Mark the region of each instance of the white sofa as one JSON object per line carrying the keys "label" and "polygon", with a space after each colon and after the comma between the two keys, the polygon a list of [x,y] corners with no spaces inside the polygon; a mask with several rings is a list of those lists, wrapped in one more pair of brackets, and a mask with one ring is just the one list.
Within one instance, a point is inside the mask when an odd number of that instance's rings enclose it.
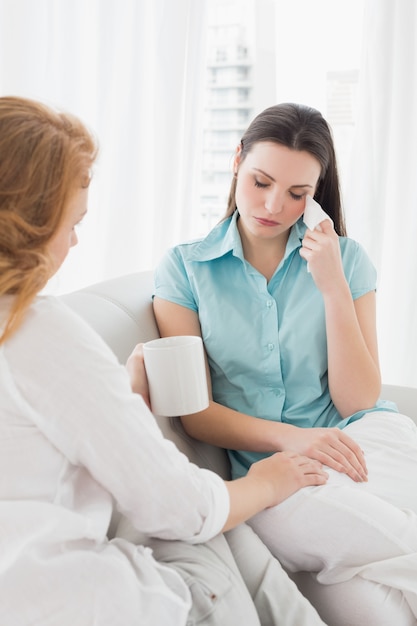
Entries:
{"label": "white sofa", "polygon": [[[128,356],[137,342],[143,342],[159,337],[152,309],[153,272],[149,271],[131,274],[99,283],[60,297],[73,309],[89,322],[104,339],[117,356],[121,363],[125,363]],[[225,478],[229,478],[229,463],[225,450],[194,440],[186,434],[178,418],[168,418],[155,416],[165,436],[172,440],[194,463],[213,470]],[[417,389],[384,384],[382,394],[384,398],[395,401],[401,412],[411,417],[417,422]],[[302,591],[314,603],[314,599],[308,590],[308,580],[301,574],[294,578]],[[117,521],[117,515],[111,528],[116,529]]]}
{"label": "white sofa", "polygon": [[[126,275],[99,283],[61,297],[69,306],[83,317],[104,339],[119,359],[124,364],[135,345],[140,342],[145,342],[159,336],[152,308],[153,273],[148,271]],[[215,471],[225,478],[229,477],[229,463],[224,450],[194,440],[185,433],[178,418],[155,417],[165,436],[174,441],[178,448],[197,464]]]}
{"label": "white sofa", "polygon": [[[159,337],[152,309],[153,271],[145,271],[122,276],[99,283],[90,286],[63,296],[63,300],[89,322],[104,339],[123,364],[136,344]],[[178,418],[156,418],[165,435],[174,441],[179,448],[188,455],[190,459],[199,464],[213,469],[225,477],[229,476],[228,460],[223,450],[198,442],[186,435]],[[411,417],[417,422],[417,389],[392,385],[384,384],[382,394],[384,398],[395,401],[401,412]]]}

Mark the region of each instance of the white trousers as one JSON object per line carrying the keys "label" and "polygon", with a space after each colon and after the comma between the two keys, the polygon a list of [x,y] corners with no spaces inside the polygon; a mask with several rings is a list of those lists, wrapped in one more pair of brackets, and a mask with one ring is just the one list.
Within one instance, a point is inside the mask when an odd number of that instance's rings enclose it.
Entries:
{"label": "white trousers", "polygon": [[174,569],[185,581],[191,593],[192,606],[187,621],[187,626],[235,626],[239,624],[243,626],[325,626],[317,612],[302,594],[288,575],[249,526],[242,524],[236,528],[216,537],[205,544],[190,545],[177,541],[166,541],[151,538],[146,541],[157,561]]}
{"label": "white trousers", "polygon": [[[226,538],[235,562],[249,592],[255,606],[261,626],[326,626],[315,609],[300,592],[296,585],[284,570],[278,560],[274,558],[264,544],[248,525],[243,524],[225,534]],[[241,624],[246,626],[248,621],[244,620]],[[233,621],[232,626],[239,622]]]}
{"label": "white trousers", "polygon": [[[119,521],[116,534],[130,545],[139,544],[151,549],[157,563],[171,569],[184,580],[190,593],[191,606],[186,621],[186,626],[271,626],[326,626],[317,611],[303,595],[277,560],[248,525],[243,524],[203,544],[192,545],[181,541],[169,541],[142,536],[127,519],[122,517]],[[168,624],[167,620],[158,621],[156,617],[152,624]],[[139,623],[145,624],[142,617]]]}
{"label": "white trousers", "polygon": [[344,430],[360,444],[365,453],[369,474],[367,483],[356,483],[343,474],[330,470],[328,483],[324,486],[304,488],[279,505],[260,513],[249,522],[273,553],[290,572],[304,571],[313,573],[308,581],[309,596],[324,620],[331,626],[381,626],[385,625],[406,626],[417,624],[417,427],[408,417],[392,413],[378,412],[368,414]]}

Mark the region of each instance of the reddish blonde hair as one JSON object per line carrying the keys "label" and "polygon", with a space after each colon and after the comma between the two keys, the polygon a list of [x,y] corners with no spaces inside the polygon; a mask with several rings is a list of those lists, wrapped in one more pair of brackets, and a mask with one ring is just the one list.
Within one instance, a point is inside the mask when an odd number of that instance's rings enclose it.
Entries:
{"label": "reddish blonde hair", "polygon": [[39,291],[45,286],[53,271],[47,247],[61,223],[70,200],[79,187],[88,185],[91,167],[96,157],[97,147],[93,137],[79,119],[70,114],[56,111],[41,103],[28,99],[16,97],[0,97],[0,296],[10,294],[14,296],[11,308],[0,338],[0,345],[15,331],[21,322],[27,309]]}

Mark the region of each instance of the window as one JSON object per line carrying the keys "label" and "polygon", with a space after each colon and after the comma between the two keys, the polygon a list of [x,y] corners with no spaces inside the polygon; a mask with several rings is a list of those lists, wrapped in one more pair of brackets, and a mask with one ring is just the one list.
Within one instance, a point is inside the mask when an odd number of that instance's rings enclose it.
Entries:
{"label": "window", "polygon": [[294,101],[303,102],[319,109],[332,127],[341,177],[342,187],[348,168],[355,121],[356,92],[358,86],[363,4],[362,0],[295,0],[288,2],[281,0],[211,0],[210,7],[207,55],[207,73],[201,191],[201,217],[199,227],[202,234],[207,232],[219,219],[225,211],[230,184],[233,153],[245,129],[256,114],[271,104],[282,101]]}

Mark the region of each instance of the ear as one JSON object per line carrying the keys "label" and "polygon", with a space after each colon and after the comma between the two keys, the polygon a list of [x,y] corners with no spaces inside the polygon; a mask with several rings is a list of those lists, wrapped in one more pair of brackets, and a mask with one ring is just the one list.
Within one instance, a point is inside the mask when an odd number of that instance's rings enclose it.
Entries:
{"label": "ear", "polygon": [[241,154],[242,148],[241,144],[239,144],[236,149],[234,158],[233,163],[233,171],[236,176],[237,172],[239,165],[241,161]]}

